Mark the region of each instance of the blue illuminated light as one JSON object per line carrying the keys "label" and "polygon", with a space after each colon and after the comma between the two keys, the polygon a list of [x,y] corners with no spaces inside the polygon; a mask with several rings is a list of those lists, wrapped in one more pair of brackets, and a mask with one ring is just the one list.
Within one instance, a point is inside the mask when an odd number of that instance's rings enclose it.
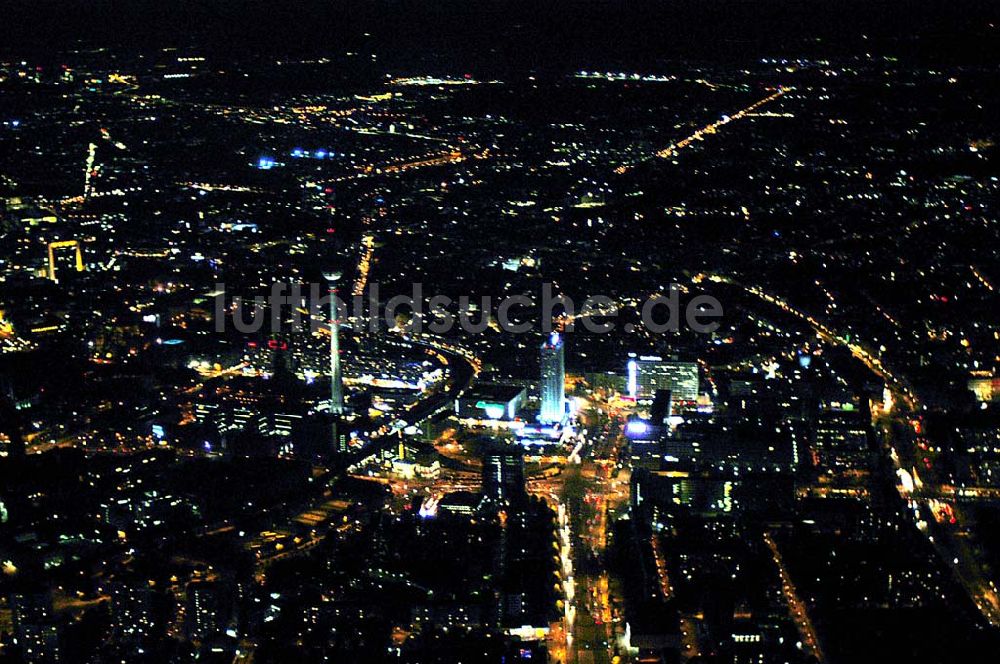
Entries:
{"label": "blue illuminated light", "polygon": [[626,434],[633,436],[645,435],[649,430],[649,426],[646,422],[639,420],[632,420],[626,424]]}
{"label": "blue illuminated light", "polygon": [[487,407],[486,406],[485,410],[488,417],[495,420],[500,419],[504,416],[505,410],[501,404],[501,406],[495,405],[491,405]]}
{"label": "blue illuminated light", "polygon": [[275,166],[276,162],[272,157],[263,156],[258,159],[257,165],[258,169],[263,170],[269,170]]}
{"label": "blue illuminated light", "polygon": [[483,409],[489,419],[498,420],[503,418],[506,410],[504,404],[493,403],[482,401],[478,401],[476,405],[479,408]]}

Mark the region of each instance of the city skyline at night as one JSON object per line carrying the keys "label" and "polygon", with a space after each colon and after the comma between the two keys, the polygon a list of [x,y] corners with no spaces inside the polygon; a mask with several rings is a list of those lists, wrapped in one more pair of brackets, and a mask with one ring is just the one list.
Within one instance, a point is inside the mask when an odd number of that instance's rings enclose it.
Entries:
{"label": "city skyline at night", "polygon": [[1000,642],[1000,251],[1000,13],[991,2],[738,0],[498,2],[296,2],[12,0],[0,15],[0,664],[361,663],[822,664],[994,662]]}

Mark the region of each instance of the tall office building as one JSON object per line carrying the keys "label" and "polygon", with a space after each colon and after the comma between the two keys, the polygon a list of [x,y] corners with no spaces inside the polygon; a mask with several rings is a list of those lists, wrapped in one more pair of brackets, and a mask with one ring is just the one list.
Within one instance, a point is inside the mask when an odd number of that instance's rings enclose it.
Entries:
{"label": "tall office building", "polygon": [[330,413],[334,415],[342,415],[344,410],[343,397],[343,387],[339,346],[339,322],[337,309],[336,284],[343,274],[339,272],[329,272],[323,274],[328,283],[330,303],[330,367],[331,389]]}
{"label": "tall office building", "polygon": [[524,474],[523,450],[518,447],[498,445],[486,452],[483,461],[482,491],[484,499],[496,505],[508,504],[517,501],[526,496]]}
{"label": "tall office building", "polygon": [[129,577],[124,579],[114,581],[110,586],[110,595],[111,625],[115,638],[120,641],[136,640],[153,636],[157,628],[154,610],[154,591],[146,580]]}
{"label": "tall office building", "polygon": [[220,590],[216,581],[198,580],[189,583],[187,587],[187,630],[190,638],[200,640],[213,635],[220,630],[223,624]]}
{"label": "tall office building", "polygon": [[871,454],[869,444],[869,425],[867,411],[828,410],[820,414],[815,425],[814,460],[823,469],[838,472],[847,472],[867,469],[871,462]]}
{"label": "tall office building", "polygon": [[660,427],[668,425],[673,414],[672,391],[660,389],[655,392],[654,398],[650,410],[650,422],[655,426]]}
{"label": "tall office building", "polygon": [[565,410],[564,406],[565,396],[564,390],[565,376],[564,344],[558,333],[554,332],[541,348],[541,407],[539,419],[545,423],[557,423],[562,421]]}
{"label": "tall office building", "polygon": [[641,356],[637,358],[632,356],[627,363],[627,390],[629,395],[636,398],[649,398],[654,396],[658,390],[670,390],[674,402],[694,402],[698,399],[699,375],[697,363],[672,360],[665,360],[658,356]]}

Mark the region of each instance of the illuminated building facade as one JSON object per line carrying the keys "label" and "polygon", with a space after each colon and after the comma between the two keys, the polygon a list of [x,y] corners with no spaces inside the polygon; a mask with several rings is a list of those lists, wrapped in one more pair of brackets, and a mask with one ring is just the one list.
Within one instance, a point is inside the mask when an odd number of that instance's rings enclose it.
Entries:
{"label": "illuminated building facade", "polygon": [[670,390],[674,401],[695,402],[698,396],[699,382],[698,363],[672,360],[665,360],[658,356],[630,357],[627,366],[627,390],[629,395],[635,398],[652,398],[658,390]]}
{"label": "illuminated building facade", "polygon": [[219,584],[214,581],[198,580],[188,584],[187,589],[187,627],[190,638],[200,640],[213,635],[220,629],[223,623],[222,609],[219,594]]}
{"label": "illuminated building facade", "polygon": [[154,616],[154,603],[153,590],[149,583],[142,580],[129,579],[112,582],[110,591],[111,599],[110,605],[113,630],[118,640],[129,640],[152,637],[156,626]]}
{"label": "illuminated building facade", "polygon": [[1000,400],[1000,378],[987,373],[979,375],[974,375],[968,382],[968,388],[974,395],[977,401],[982,402],[991,402]]}
{"label": "illuminated building facade", "polygon": [[23,661],[30,663],[55,663],[63,661],[60,650],[59,630],[54,617],[51,592],[32,592],[30,593],[16,593],[11,596],[12,622]]}
{"label": "illuminated building facade", "polygon": [[484,458],[483,463],[482,491],[484,500],[497,505],[509,504],[525,495],[523,451],[516,447],[502,447],[498,446],[487,453]]}
{"label": "illuminated building facade", "polygon": [[340,272],[330,272],[323,274],[328,283],[330,302],[330,362],[331,398],[329,412],[334,415],[340,415],[344,413],[343,394],[343,384],[339,343],[339,325],[335,284],[342,276]]}
{"label": "illuminated building facade", "polygon": [[81,249],[78,241],[74,240],[52,242],[48,244],[48,279],[54,282],[59,283],[59,275],[74,272],[83,272],[85,268],[82,257]]}
{"label": "illuminated building facade", "polygon": [[525,388],[514,386],[482,384],[464,393],[455,403],[456,415],[461,418],[467,418],[479,420],[512,420],[516,418],[526,395]]}
{"label": "illuminated building facade", "polygon": [[840,471],[866,470],[869,465],[868,427],[865,413],[861,411],[847,410],[831,410],[820,414],[815,429],[815,460],[819,466],[827,470]]}
{"label": "illuminated building facade", "polygon": [[558,333],[553,333],[547,341],[542,345],[540,353],[541,365],[541,407],[539,419],[545,423],[557,423],[562,421],[564,415],[565,389],[565,366],[564,343]]}

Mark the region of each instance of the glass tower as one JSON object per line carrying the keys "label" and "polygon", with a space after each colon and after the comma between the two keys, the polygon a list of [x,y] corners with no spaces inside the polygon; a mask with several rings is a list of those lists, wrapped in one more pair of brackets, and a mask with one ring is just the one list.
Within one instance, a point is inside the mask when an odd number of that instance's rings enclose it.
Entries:
{"label": "glass tower", "polygon": [[557,423],[562,421],[564,412],[564,385],[565,377],[564,344],[558,333],[554,332],[541,348],[541,407],[539,419],[544,423]]}

